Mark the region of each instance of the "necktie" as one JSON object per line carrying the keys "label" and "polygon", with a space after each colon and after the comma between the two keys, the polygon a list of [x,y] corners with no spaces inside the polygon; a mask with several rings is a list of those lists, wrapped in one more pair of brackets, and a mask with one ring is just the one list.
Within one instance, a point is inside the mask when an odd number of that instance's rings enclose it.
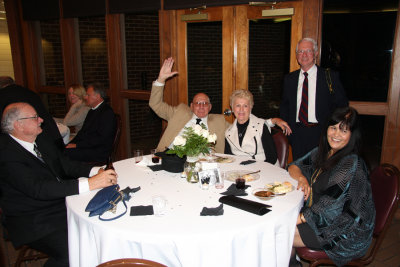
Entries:
{"label": "necktie", "polygon": [[306,72],[304,72],[304,78],[302,90],[302,96],[300,108],[299,113],[299,121],[305,125],[308,125],[308,73]]}
{"label": "necktie", "polygon": [[42,155],[38,149],[37,145],[35,143],[34,146],[34,151],[36,154],[38,159],[42,161],[43,163],[44,161],[42,157]]}
{"label": "necktie", "polygon": [[202,119],[198,118],[196,118],[196,124],[200,125],[202,121]]}

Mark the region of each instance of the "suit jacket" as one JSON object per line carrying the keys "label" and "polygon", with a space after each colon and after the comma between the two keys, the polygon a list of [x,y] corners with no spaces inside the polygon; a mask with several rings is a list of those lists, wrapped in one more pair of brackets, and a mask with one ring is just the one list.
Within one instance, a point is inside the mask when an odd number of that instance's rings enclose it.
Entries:
{"label": "suit jacket", "polygon": [[288,123],[293,132],[289,137],[289,140],[292,146],[294,159],[303,155],[318,145],[319,138],[322,129],[333,110],[339,107],[348,106],[348,100],[346,96],[345,91],[340,81],[338,72],[331,71],[332,86],[335,92],[331,94],[328,87],[326,79],[325,70],[317,66],[317,70],[315,112],[317,121],[319,122],[319,126],[310,128],[300,128],[296,123],[297,101],[297,93],[300,70],[297,70],[286,75],[284,81],[282,100],[280,107],[280,117]]}
{"label": "suit jacket", "polygon": [[104,102],[95,110],[89,110],[81,129],[70,143],[75,143],[77,148],[71,149],[66,149],[66,154],[72,159],[90,162],[106,162],[111,153],[117,126],[115,115],[111,107]]}
{"label": "suit jacket", "polygon": [[39,239],[66,226],[66,216],[65,197],[71,195],[79,193],[79,188],[78,181],[71,178],[84,177],[88,177],[91,168],[87,165],[79,162],[72,161],[65,157],[60,150],[55,147],[52,143],[47,141],[43,136],[39,135],[36,141],[38,148],[41,153],[45,163],[41,161],[8,135],[4,134],[0,136],[0,203],[5,219],[5,224],[8,231],[9,237],[15,246],[26,244]]}
{"label": "suit jacket", "polygon": [[35,109],[37,113],[44,121],[41,126],[43,130],[42,135],[46,136],[49,140],[53,140],[57,147],[59,147],[62,151],[64,148],[64,143],[57,126],[53,118],[49,113],[42,102],[38,94],[26,88],[22,87],[18,85],[10,85],[0,90],[0,110],[1,114],[2,114],[6,106],[12,103],[19,102],[25,102],[31,105]]}
{"label": "suit jacket", "polygon": [[[163,86],[157,86],[153,85],[149,102],[149,105],[158,116],[168,121],[168,125],[157,147],[157,151],[164,151],[172,142],[186,124],[192,117],[193,113],[187,105],[182,103],[177,106],[171,106],[163,101]],[[217,135],[217,139],[215,149],[217,153],[224,153],[225,140],[224,139],[226,129],[230,125],[221,114],[209,114],[207,119],[208,129],[210,133],[214,133]]]}

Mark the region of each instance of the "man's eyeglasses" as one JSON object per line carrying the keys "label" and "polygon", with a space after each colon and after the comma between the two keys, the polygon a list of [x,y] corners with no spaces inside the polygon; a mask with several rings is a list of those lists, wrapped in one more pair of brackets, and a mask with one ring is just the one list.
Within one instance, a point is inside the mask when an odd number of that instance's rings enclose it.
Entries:
{"label": "man's eyeglasses", "polygon": [[308,50],[299,50],[298,49],[297,54],[305,54],[303,53],[311,54],[315,52],[311,49],[306,49]]}
{"label": "man's eyeglasses", "polygon": [[39,116],[37,115],[30,117],[25,117],[17,119],[18,120],[33,119],[38,120]]}
{"label": "man's eyeglasses", "polygon": [[202,106],[200,105],[204,106],[207,106],[211,103],[203,101],[199,101],[197,102],[192,102],[197,106]]}

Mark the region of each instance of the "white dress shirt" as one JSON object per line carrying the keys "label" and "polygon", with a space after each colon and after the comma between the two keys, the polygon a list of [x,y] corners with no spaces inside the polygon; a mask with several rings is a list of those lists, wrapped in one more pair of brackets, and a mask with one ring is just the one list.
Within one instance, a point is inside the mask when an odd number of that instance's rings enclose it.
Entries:
{"label": "white dress shirt", "polygon": [[[315,106],[316,102],[316,90],[317,72],[317,68],[315,64],[307,71],[308,75],[308,122],[314,123],[318,123],[317,119],[316,118]],[[300,71],[298,84],[297,95],[297,103],[296,122],[300,122],[298,118],[302,97],[302,89],[305,76],[304,75],[304,71],[301,69]]]}

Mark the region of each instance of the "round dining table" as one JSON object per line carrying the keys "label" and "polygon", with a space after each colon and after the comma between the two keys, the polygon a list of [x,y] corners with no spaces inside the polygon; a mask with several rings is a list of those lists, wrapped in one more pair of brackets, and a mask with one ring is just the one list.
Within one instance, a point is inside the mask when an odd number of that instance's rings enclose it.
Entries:
{"label": "round dining table", "polygon": [[[260,170],[256,180],[246,183],[251,186],[245,190],[249,195],[239,197],[270,205],[271,211],[262,216],[224,204],[222,216],[200,216],[203,207],[214,208],[219,206],[222,195],[233,182],[225,179],[224,188],[218,189],[210,185],[209,190],[204,190],[197,184],[189,183],[178,173],[172,173],[164,171],[153,171],[142,164],[136,164],[133,158],[115,162],[114,166],[118,176],[118,183],[122,190],[126,187],[134,188],[140,186],[140,190],[133,194],[127,205],[129,211],[123,216],[113,221],[102,221],[97,217],[89,217],[84,208],[98,191],[94,191],[67,197],[69,256],[71,267],[92,267],[110,260],[122,258],[140,258],[152,260],[170,266],[208,266],[228,267],[257,266],[288,266],[298,213],[303,204],[303,192],[296,189],[297,181],[291,178],[286,170],[265,162],[257,162],[247,165],[240,165],[244,158],[230,156],[235,160],[231,163],[218,163],[221,172],[241,170],[250,172]],[[167,210],[164,216],[157,217],[153,215],[139,216],[130,216],[130,206],[152,205],[152,196],[163,195],[167,201]],[[269,200],[260,200],[252,194],[253,190],[277,181],[281,182],[288,181],[293,185],[294,190],[281,196],[277,196]],[[120,201],[115,214],[121,213],[126,209]],[[147,162],[151,162],[150,155],[147,155]],[[103,216],[114,216],[111,212]]]}

